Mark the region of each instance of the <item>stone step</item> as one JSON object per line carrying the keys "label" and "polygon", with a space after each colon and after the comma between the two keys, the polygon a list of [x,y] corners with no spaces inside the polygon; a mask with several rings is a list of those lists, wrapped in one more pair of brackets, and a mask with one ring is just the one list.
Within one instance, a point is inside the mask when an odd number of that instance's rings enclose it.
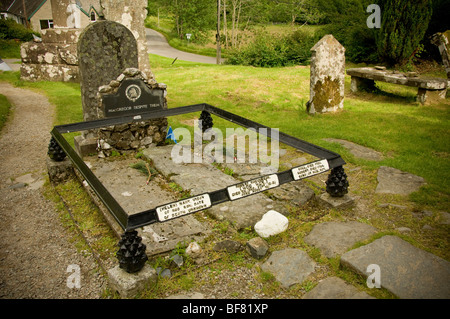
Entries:
{"label": "stone step", "polygon": [[[385,288],[400,298],[409,299],[446,299],[450,298],[450,262],[414,246],[398,237],[387,235],[374,241],[369,244],[350,251],[342,255],[340,261],[342,265],[349,268],[365,277],[372,277],[368,280],[376,280],[376,275],[379,275],[379,282],[381,287]],[[376,267],[369,271],[368,270],[369,265],[378,265],[380,274],[376,274]]]}

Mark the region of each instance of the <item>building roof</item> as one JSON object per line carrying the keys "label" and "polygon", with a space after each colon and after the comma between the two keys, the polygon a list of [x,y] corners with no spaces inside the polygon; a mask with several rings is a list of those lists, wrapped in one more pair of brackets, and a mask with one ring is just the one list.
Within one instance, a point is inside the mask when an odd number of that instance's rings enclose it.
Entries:
{"label": "building roof", "polygon": [[[0,11],[4,12],[8,12],[21,17],[25,17],[25,13],[23,6],[24,2],[26,11],[27,19],[30,19],[41,7],[47,0],[0,0]],[[81,11],[88,16],[91,9],[95,10],[97,13],[96,7],[100,6],[99,5],[99,0],[76,0],[75,2]]]}
{"label": "building roof", "polygon": [[5,3],[9,2],[10,3],[9,7],[5,10],[3,10],[11,13],[21,17],[25,17],[25,11],[23,5],[24,4],[25,4],[26,14],[26,18],[29,19],[33,16],[36,11],[47,1],[45,0],[24,0],[4,1],[2,0],[2,6],[5,1]]}

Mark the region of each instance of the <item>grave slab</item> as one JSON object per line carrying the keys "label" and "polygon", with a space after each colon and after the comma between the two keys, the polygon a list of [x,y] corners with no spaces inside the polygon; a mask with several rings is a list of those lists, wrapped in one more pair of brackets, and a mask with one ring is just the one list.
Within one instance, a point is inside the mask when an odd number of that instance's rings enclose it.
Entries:
{"label": "grave slab", "polygon": [[345,281],[337,277],[328,277],[323,280],[315,287],[310,291],[305,294],[301,299],[375,299],[366,293],[345,282]]}
{"label": "grave slab", "polygon": [[[176,200],[175,196],[170,192],[161,188],[158,183],[158,177],[154,177],[147,185],[147,176],[130,166],[141,161],[136,159],[120,160],[97,159],[94,157],[90,157],[88,162],[93,172],[129,215],[153,208]],[[209,228],[196,219],[192,214],[162,223],[157,223],[143,227],[140,231],[143,242],[147,247],[146,253],[150,256],[166,252],[174,249],[178,242],[195,240],[199,241],[210,232]]]}
{"label": "grave slab", "polygon": [[384,193],[406,195],[419,190],[421,186],[425,184],[425,181],[422,177],[411,174],[391,167],[381,166],[378,171],[377,180],[378,180],[378,184],[375,191],[377,193]]}
{"label": "grave slab", "polygon": [[356,242],[365,240],[376,233],[376,229],[369,225],[355,221],[343,222],[336,222],[326,222],[315,225],[312,230],[304,239],[306,243],[315,247],[319,248],[323,255],[324,255],[328,258],[332,258],[344,253],[356,243]]}
{"label": "grave slab", "polygon": [[372,264],[377,264],[380,268],[380,285],[401,298],[408,299],[446,299],[450,298],[450,263],[447,261],[426,251],[422,250],[395,236],[384,236],[369,244],[350,251],[342,255],[340,262],[343,266],[347,267],[360,274],[366,277],[373,273],[367,273],[367,267]]}
{"label": "grave slab", "polygon": [[[143,155],[152,161],[156,169],[165,176],[180,186],[185,190],[189,190],[192,196],[206,193],[221,189],[239,182],[239,181],[215,168],[211,164],[205,163],[175,163],[171,157],[171,152],[174,145],[168,145],[144,150]],[[268,210],[275,209],[281,213],[285,213],[286,209],[281,205],[262,194],[256,194],[251,196],[228,202],[214,206],[208,209],[208,213],[218,220],[226,220],[232,223],[237,229],[241,229],[254,226]]]}
{"label": "grave slab", "polygon": [[313,271],[314,273],[316,263],[309,257],[307,253],[299,249],[288,248],[283,250],[273,252],[269,259],[261,265],[261,269],[266,272],[270,272],[275,276],[276,280],[280,282],[283,287],[288,288],[296,283],[301,284]]}

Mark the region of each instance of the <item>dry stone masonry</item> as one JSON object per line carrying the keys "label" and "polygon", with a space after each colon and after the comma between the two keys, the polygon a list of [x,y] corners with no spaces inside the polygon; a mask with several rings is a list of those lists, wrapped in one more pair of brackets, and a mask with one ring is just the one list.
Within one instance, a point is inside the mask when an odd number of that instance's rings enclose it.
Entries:
{"label": "dry stone masonry", "polygon": [[331,35],[327,35],[314,45],[312,49],[310,81],[310,99],[307,106],[307,112],[311,114],[319,113],[335,112],[344,108],[344,91],[345,69],[345,48]]}
{"label": "dry stone masonry", "polygon": [[[131,123],[103,128],[98,131],[98,135],[101,151],[106,156],[110,155],[112,148],[125,150],[142,148],[150,146],[152,144],[161,144],[165,139],[167,132],[167,127],[168,123],[166,118],[160,118],[151,120]],[[137,111],[148,111],[151,107],[156,108],[167,109],[167,102],[166,98],[167,94],[165,83],[158,83],[153,79],[148,80],[145,73],[137,69],[132,68],[128,68],[114,80],[107,85],[101,86],[98,92],[100,96],[97,113],[102,117],[106,117],[105,104],[105,99],[120,100],[120,96],[116,99],[116,95],[122,90],[140,90],[141,86],[150,96],[156,98],[158,103],[150,104],[147,102],[143,105],[137,98],[135,105],[129,106],[123,103],[118,103],[116,108],[110,110],[126,109],[126,112],[132,112],[131,107]],[[127,98],[130,93],[124,92]],[[143,96],[142,91],[138,95]],[[135,98],[129,97],[133,100]]]}
{"label": "dry stone masonry", "polygon": [[33,41],[25,43],[21,46],[21,56],[22,60],[21,71],[21,79],[29,81],[54,81],[75,82],[79,82],[78,73],[78,61],[76,53],[76,44],[81,33],[80,29],[48,29],[42,31],[42,40]]}

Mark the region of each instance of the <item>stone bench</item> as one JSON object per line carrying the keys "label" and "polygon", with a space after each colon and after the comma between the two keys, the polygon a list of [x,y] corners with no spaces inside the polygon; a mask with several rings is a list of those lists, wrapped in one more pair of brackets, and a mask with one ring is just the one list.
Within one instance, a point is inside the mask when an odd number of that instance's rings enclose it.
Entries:
{"label": "stone bench", "polygon": [[356,93],[359,89],[366,88],[373,88],[375,84],[375,81],[381,81],[389,83],[404,85],[418,88],[417,102],[424,104],[431,99],[445,99],[448,86],[447,79],[419,77],[414,75],[410,76],[396,71],[387,70],[383,67],[365,67],[361,68],[352,68],[347,70],[347,74],[351,76],[351,91]]}

